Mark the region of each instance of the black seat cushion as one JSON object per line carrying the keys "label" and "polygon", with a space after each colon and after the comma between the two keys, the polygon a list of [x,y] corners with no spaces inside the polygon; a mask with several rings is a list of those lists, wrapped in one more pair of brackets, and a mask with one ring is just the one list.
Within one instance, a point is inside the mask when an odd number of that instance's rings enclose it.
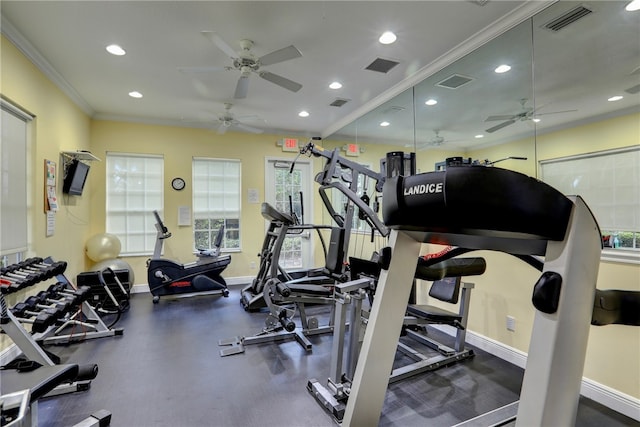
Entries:
{"label": "black seat cushion", "polygon": [[430,305],[409,305],[407,308],[407,313],[419,318],[436,323],[450,323],[459,322],[462,320],[462,316],[456,313]]}

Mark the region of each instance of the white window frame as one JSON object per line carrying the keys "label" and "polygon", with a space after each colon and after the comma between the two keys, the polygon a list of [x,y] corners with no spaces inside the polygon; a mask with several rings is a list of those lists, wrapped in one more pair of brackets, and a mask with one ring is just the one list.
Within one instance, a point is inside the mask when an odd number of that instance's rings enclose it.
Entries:
{"label": "white window frame", "polygon": [[[206,230],[200,226],[200,220],[224,220],[225,228],[224,237],[220,248],[221,252],[240,252],[242,248],[241,222],[242,202],[242,162],[238,159],[211,158],[205,157],[192,157],[192,183],[193,231],[194,249],[211,249],[218,231],[218,222],[208,224]],[[207,245],[201,244],[202,240],[197,237],[197,233],[208,232]],[[237,169],[237,174],[224,168],[232,165]],[[206,197],[206,208],[202,202],[202,196]],[[237,220],[237,227],[231,227],[231,224]],[[232,235],[237,235],[237,238],[230,239]],[[233,241],[237,241],[237,246],[232,244]]]}
{"label": "white window frame", "polygon": [[[163,155],[113,152],[107,152],[106,165],[106,232],[117,236],[120,240],[122,247],[120,256],[136,256],[151,255],[154,249],[156,237],[154,210],[158,211],[162,217],[164,202],[164,159]],[[116,170],[113,161],[128,162],[127,167]]]}

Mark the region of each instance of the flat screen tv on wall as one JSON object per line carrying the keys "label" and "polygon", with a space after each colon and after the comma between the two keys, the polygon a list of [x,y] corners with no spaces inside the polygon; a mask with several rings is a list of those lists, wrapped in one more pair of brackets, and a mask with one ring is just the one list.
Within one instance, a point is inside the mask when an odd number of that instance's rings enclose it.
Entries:
{"label": "flat screen tv on wall", "polygon": [[66,172],[63,183],[63,193],[73,195],[82,195],[83,190],[90,167],[86,164],[78,160],[74,159],[69,166]]}

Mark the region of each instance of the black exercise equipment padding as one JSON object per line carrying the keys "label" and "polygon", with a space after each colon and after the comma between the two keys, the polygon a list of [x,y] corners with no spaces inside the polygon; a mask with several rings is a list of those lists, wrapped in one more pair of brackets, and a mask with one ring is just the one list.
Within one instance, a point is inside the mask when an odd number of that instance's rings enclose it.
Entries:
{"label": "black exercise equipment padding", "polygon": [[462,319],[461,315],[441,308],[429,305],[410,305],[406,308],[408,314],[428,321],[432,323],[448,324],[460,329],[464,329],[461,324]]}
{"label": "black exercise equipment padding", "polygon": [[383,218],[388,227],[409,231],[428,232],[423,241],[464,247],[472,249],[490,249],[519,254],[544,255],[547,240],[560,241],[564,239],[573,206],[572,201],[552,187],[536,179],[520,173],[495,167],[477,166],[454,166],[446,170],[404,177],[399,176],[388,179],[383,187]]}
{"label": "black exercise equipment padding", "polygon": [[532,301],[535,308],[542,312],[550,314],[555,313],[558,308],[560,295],[562,284],[562,276],[556,272],[546,271],[540,277],[534,286]]}
{"label": "black exercise equipment padding", "polygon": [[329,246],[326,259],[325,266],[330,273],[340,275],[344,270],[343,259],[344,261],[344,243],[345,241],[344,236],[345,232],[344,228],[334,227],[331,230]]}
{"label": "black exercise equipment padding", "polygon": [[330,297],[333,295],[333,291],[331,288],[320,285],[298,284],[287,282],[286,286],[292,294],[301,294],[317,296],[326,297]]}
{"label": "black exercise equipment padding", "polygon": [[292,216],[278,210],[268,203],[264,202],[261,206],[261,213],[264,218],[271,222],[273,221],[280,222],[287,225],[295,225],[295,220]]}
{"label": "black exercise equipment padding", "polygon": [[71,382],[77,377],[78,371],[78,365],[72,364],[66,364],[62,365],[42,366],[36,369],[20,372],[16,370],[4,370],[0,371],[0,381],[2,384],[2,393],[6,394],[26,389],[29,389],[31,393],[31,402],[34,402],[51,391],[60,384],[67,382]]}
{"label": "black exercise equipment padding", "polygon": [[447,277],[440,280],[435,280],[430,288],[429,295],[430,296],[445,302],[453,304],[457,304],[460,291],[461,277]]}
{"label": "black exercise equipment padding", "polygon": [[379,278],[382,267],[377,257],[375,259],[369,260],[353,257],[349,257],[349,271],[351,280],[357,280],[361,275],[369,277]]}
{"label": "black exercise equipment padding", "polygon": [[616,290],[604,290],[596,289],[596,293],[594,301],[594,305],[591,324],[598,326],[613,324],[618,324],[634,326],[640,326],[640,293],[636,291]]}
{"label": "black exercise equipment padding", "polygon": [[419,279],[433,281],[442,279],[446,277],[482,275],[486,269],[486,263],[483,257],[473,257],[471,258],[455,258],[442,261],[432,265],[425,259],[419,257],[415,277]]}
{"label": "black exercise equipment padding", "polygon": [[99,370],[97,364],[89,364],[85,365],[78,365],[78,371],[76,377],[72,380],[77,381],[84,381],[91,380],[96,378]]}

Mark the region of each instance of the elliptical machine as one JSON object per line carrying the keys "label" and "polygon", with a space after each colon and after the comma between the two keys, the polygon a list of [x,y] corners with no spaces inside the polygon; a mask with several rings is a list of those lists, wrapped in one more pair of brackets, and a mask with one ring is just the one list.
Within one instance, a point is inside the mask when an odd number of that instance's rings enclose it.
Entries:
{"label": "elliptical machine", "polygon": [[230,255],[220,256],[220,248],[224,234],[224,225],[217,233],[213,249],[209,250],[199,249],[198,258],[196,262],[181,264],[174,261],[161,258],[162,247],[165,239],[170,238],[171,234],[163,223],[157,211],[153,211],[156,220],[157,238],[152,258],[147,261],[149,290],[153,296],[153,304],[158,303],[161,296],[173,296],[188,297],[198,295],[216,295],[228,297],[229,293],[226,283],[221,274],[231,261]]}

